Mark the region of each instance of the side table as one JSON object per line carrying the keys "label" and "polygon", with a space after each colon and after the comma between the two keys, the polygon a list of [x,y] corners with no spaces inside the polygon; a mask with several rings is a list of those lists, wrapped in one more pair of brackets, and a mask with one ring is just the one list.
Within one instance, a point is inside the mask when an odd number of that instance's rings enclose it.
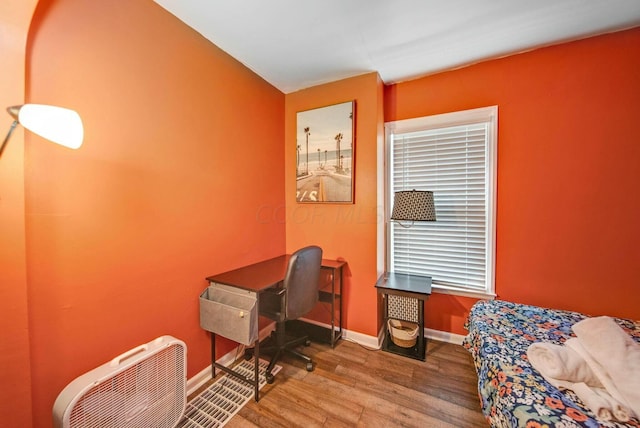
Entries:
{"label": "side table", "polygon": [[[424,301],[428,299],[431,293],[431,277],[425,276],[387,272],[378,279],[375,286],[378,293],[382,295],[384,302],[384,338],[382,349],[389,352],[424,361],[426,356],[426,340],[424,336]],[[396,345],[392,342],[388,328],[388,319],[396,319],[411,322],[418,322],[418,333],[416,344],[410,348],[404,348]],[[398,304],[409,311],[397,309]],[[390,305],[390,300],[395,300],[392,305]]]}

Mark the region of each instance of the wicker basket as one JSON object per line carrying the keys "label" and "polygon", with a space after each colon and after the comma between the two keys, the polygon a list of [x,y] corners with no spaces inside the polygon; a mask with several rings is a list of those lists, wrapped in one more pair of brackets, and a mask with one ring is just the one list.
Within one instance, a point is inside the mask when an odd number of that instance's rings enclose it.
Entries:
{"label": "wicker basket", "polygon": [[388,330],[390,334],[392,342],[396,345],[403,348],[411,348],[416,344],[418,333],[418,324],[400,320],[392,319],[388,319]]}

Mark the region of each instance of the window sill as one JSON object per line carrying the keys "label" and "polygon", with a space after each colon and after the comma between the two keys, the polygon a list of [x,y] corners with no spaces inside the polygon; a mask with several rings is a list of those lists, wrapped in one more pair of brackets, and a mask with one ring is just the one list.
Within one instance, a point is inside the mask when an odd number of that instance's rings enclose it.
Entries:
{"label": "window sill", "polygon": [[455,290],[435,285],[432,285],[432,292],[443,294],[453,295],[458,296],[492,300],[496,298],[496,294],[492,293],[483,292],[475,291]]}

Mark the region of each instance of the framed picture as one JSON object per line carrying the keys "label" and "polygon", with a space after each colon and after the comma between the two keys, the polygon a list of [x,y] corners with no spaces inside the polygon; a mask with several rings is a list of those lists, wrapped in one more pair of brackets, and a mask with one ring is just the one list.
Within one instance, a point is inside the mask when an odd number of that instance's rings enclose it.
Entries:
{"label": "framed picture", "polygon": [[297,181],[296,190],[296,201],[303,203],[354,203],[354,198],[355,110],[355,100],[320,108],[298,112],[297,117],[296,177]]}

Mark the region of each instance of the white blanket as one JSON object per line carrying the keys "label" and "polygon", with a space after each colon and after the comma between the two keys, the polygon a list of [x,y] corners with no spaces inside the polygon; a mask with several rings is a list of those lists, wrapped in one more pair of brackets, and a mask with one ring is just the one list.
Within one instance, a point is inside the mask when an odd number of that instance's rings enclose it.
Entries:
{"label": "white blanket", "polygon": [[[640,345],[636,342],[610,317],[604,316],[600,317],[588,318],[573,325],[572,328],[575,333],[580,344],[593,361],[586,359],[592,369],[601,367],[604,372],[600,377],[608,392],[624,404],[627,404],[636,416],[640,416]],[[593,364],[597,363],[599,367]]]}
{"label": "white blanket", "polygon": [[527,356],[532,365],[536,369],[553,385],[559,388],[570,389],[602,420],[607,421],[615,419],[624,423],[632,417],[640,414],[640,346],[609,317],[586,318],[572,327],[577,337],[567,340],[565,346],[540,342],[531,344],[528,349]]}
{"label": "white blanket", "polygon": [[548,381],[556,386],[557,381],[582,382],[589,386],[596,387],[604,387],[587,363],[584,358],[571,348],[566,346],[544,342],[537,342],[532,344],[528,348],[527,355],[530,362]]}
{"label": "white blanket", "polygon": [[528,347],[527,356],[533,367],[540,372],[547,381],[554,386],[561,389],[570,389],[580,398],[583,403],[595,413],[598,419],[605,421],[617,420],[623,422],[629,421],[629,412],[623,404],[613,398],[604,388],[602,383],[586,361],[572,346],[568,346],[570,342],[578,339],[569,339],[566,346],[542,342],[533,343]]}
{"label": "white blanket", "polygon": [[567,385],[567,389],[571,389],[583,402],[588,407],[595,413],[598,419],[605,421],[609,421],[616,420],[622,422],[626,422],[630,420],[630,410],[613,398],[605,389],[589,387],[585,383],[579,382]]}

